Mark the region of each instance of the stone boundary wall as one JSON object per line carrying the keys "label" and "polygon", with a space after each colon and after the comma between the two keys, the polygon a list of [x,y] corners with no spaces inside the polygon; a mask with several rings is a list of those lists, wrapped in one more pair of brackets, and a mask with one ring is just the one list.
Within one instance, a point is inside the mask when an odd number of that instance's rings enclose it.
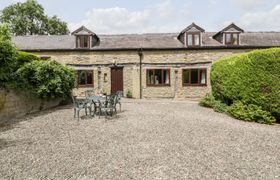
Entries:
{"label": "stone boundary wall", "polygon": [[13,118],[18,118],[28,114],[36,112],[50,108],[58,106],[61,101],[61,99],[52,100],[50,101],[44,100],[37,98],[30,94],[25,92],[13,91],[15,90],[0,89],[0,124],[1,124],[12,119]]}

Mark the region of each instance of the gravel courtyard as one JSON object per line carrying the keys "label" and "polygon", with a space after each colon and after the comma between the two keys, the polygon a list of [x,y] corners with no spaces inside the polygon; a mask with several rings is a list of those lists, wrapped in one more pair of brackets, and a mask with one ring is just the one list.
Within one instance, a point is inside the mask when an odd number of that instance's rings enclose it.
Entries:
{"label": "gravel courtyard", "polygon": [[127,100],[123,101],[123,112],[119,113],[118,117],[112,119],[83,117],[79,122],[73,119],[73,111],[72,106],[66,106],[29,116],[8,126],[0,127],[0,179],[128,179],[280,179],[280,125],[271,126],[253,123],[249,123],[233,119],[223,114],[215,113],[210,109],[199,107],[196,102],[167,100]]}

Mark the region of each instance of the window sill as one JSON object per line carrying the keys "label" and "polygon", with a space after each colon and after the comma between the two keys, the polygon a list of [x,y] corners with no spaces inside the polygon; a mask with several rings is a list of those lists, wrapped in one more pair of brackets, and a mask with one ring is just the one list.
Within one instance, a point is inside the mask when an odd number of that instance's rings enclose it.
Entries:
{"label": "window sill", "polygon": [[88,84],[90,85],[78,85],[77,88],[93,88],[94,87],[93,84]]}
{"label": "window sill", "polygon": [[183,87],[207,87],[207,84],[183,84]]}
{"label": "window sill", "polygon": [[90,49],[90,47],[76,47],[76,49]]}
{"label": "window sill", "polygon": [[155,85],[147,84],[147,87],[170,87],[170,84],[165,84]]}

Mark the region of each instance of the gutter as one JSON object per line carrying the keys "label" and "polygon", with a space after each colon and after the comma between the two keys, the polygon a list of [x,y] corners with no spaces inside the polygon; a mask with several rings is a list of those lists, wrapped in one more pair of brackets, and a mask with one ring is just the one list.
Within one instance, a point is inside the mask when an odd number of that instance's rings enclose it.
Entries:
{"label": "gutter", "polygon": [[143,54],[143,50],[141,47],[138,51],[139,59],[139,67],[140,65],[139,69],[140,73],[139,71],[140,75],[139,73],[140,83],[140,98],[141,100],[143,96],[142,93],[143,95],[142,90],[142,66]]}
{"label": "gutter", "polygon": [[[229,49],[256,49],[275,48],[280,47],[279,45],[277,46],[234,46],[206,46],[189,48],[183,47],[179,47],[173,48],[175,47],[156,48],[140,48],[140,49],[148,51],[167,50],[210,50]],[[97,51],[95,52],[102,51],[132,51],[139,50],[139,48],[102,48],[98,49],[20,49],[20,51],[33,52],[60,52],[64,51],[81,52],[86,52]]]}

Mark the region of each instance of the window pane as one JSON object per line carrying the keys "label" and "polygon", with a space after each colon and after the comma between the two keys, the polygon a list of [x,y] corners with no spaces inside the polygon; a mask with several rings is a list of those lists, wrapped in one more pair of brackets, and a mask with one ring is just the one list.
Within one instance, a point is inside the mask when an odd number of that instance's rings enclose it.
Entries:
{"label": "window pane", "polygon": [[198,84],[198,69],[192,69],[191,72],[191,84]]}
{"label": "window pane", "polygon": [[156,69],[155,72],[155,84],[163,84],[162,79],[162,70],[160,69]]}
{"label": "window pane", "polygon": [[226,34],[226,44],[231,44],[231,34]]}
{"label": "window pane", "polygon": [[200,42],[199,44],[199,35],[197,33],[195,36],[194,34],[195,42],[195,46],[199,46]]}
{"label": "window pane", "polygon": [[190,83],[189,70],[184,70],[183,73],[183,83],[188,84]]}
{"label": "window pane", "polygon": [[169,70],[164,70],[164,84],[169,84],[170,82],[169,83],[169,79],[170,73],[169,75]]}
{"label": "window pane", "polygon": [[87,80],[86,84],[92,85],[93,83],[93,72],[91,71],[87,71]]}
{"label": "window pane", "polygon": [[154,84],[153,71],[154,70],[148,70],[148,84]]}
{"label": "window pane", "polygon": [[78,84],[81,85],[85,85],[86,83],[86,72],[84,71],[78,71],[79,77]]}
{"label": "window pane", "polygon": [[238,45],[238,34],[233,34],[233,43],[234,45]]}
{"label": "window pane", "polygon": [[82,37],[80,36],[78,36],[77,39],[77,47],[80,48],[81,46]]}
{"label": "window pane", "polygon": [[82,47],[88,47],[88,36],[83,36],[84,38],[84,46]]}
{"label": "window pane", "polygon": [[192,34],[188,34],[188,46],[192,46],[193,44],[193,38]]}
{"label": "window pane", "polygon": [[200,84],[206,84],[206,70],[204,69],[205,70],[200,70]]}

